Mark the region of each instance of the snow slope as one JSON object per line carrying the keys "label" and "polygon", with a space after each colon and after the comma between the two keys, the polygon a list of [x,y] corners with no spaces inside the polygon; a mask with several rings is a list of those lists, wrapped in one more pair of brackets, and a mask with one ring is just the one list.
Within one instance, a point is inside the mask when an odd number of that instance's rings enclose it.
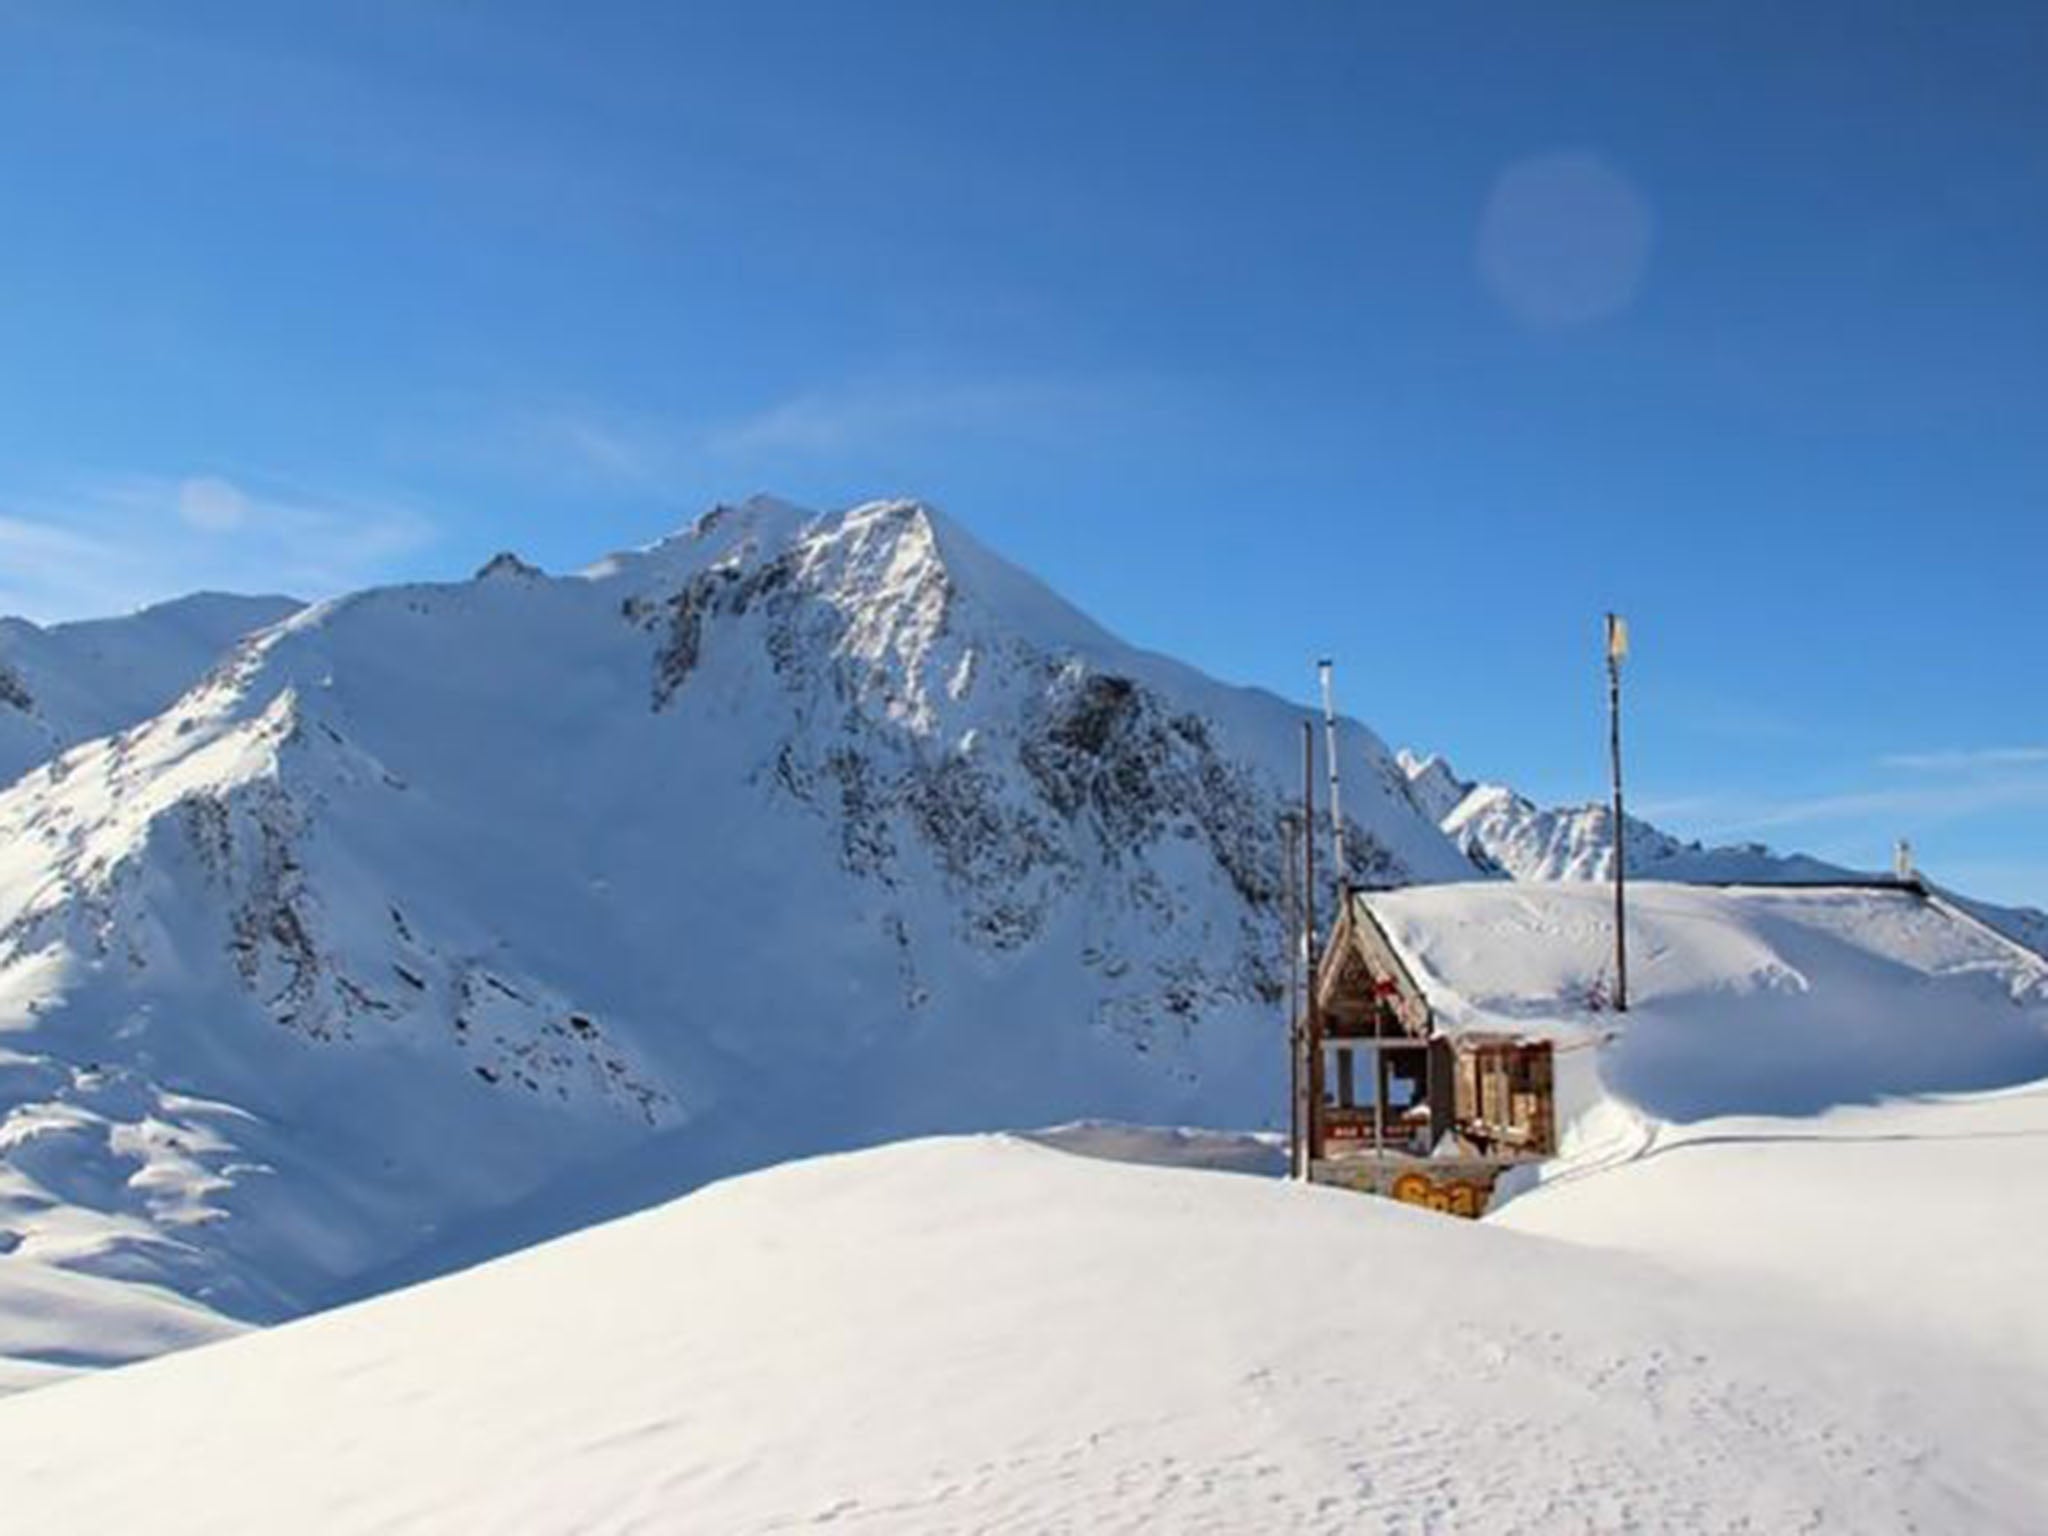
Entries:
{"label": "snow slope", "polygon": [[[379,589],[317,606],[265,632],[154,720],[70,751],[0,794],[0,1229],[16,1261],[168,1289],[228,1318],[269,1322],[396,1276],[430,1272],[783,1157],[927,1132],[1093,1117],[1256,1125],[1278,1114],[1284,1063],[1272,1045],[1283,982],[1280,819],[1296,795],[1301,710],[1126,646],[927,507],[881,502],[826,516],[765,499],[715,513],[678,536],[561,579],[501,558],[468,583]],[[1345,725],[1355,878],[1371,883],[1458,877],[1468,866],[1409,800],[1391,756],[1362,726]]]}
{"label": "snow slope", "polygon": [[2033,1191],[2048,1185],[2048,963],[1947,905],[1905,889],[1719,889],[1648,883],[1630,887],[1631,1007],[1625,1015],[1586,1006],[1611,980],[1610,892],[1581,884],[1490,883],[1373,894],[1367,901],[1450,1029],[1544,1033],[1557,1040],[1563,1155],[1538,1169],[1490,1222],[1657,1260],[1691,1275],[1743,1279],[1795,1303],[1833,1308],[1945,1357],[2016,1366],[2037,1413],[2048,1392],[2048,1232],[2025,1215]]}
{"label": "snow slope", "polygon": [[1682,1126],[1647,1126],[1642,1135],[1595,1148],[1549,1171],[1541,1186],[1509,1203],[1493,1220],[1503,1226],[1647,1256],[1697,1276],[1743,1276],[1794,1298],[1835,1306],[1896,1337],[1923,1339],[1931,1354],[2019,1368],[2010,1378],[1987,1369],[1986,1396],[1997,1383],[2023,1389],[2037,1412],[2048,1391],[2048,1229],[2031,1215],[2036,1193],[2048,1183],[2048,1081],[1997,1092],[1842,1106],[1812,1117],[1721,1116]]}
{"label": "snow slope", "polygon": [[102,1369],[236,1335],[243,1329],[201,1306],[160,1289],[106,1279],[0,1253],[0,1396],[60,1379],[76,1371]]}
{"label": "snow slope", "polygon": [[2042,956],[2048,956],[2048,913],[2034,908],[2015,908],[1977,900],[1946,887],[1936,886],[1935,890],[1944,898],[2019,944]]}
{"label": "snow slope", "polygon": [[158,714],[218,663],[244,636],[289,616],[302,606],[289,598],[202,593],[157,605],[127,616],[42,627],[18,618],[0,618],[0,787],[69,746],[135,725]]}
{"label": "snow slope", "polygon": [[872,1530],[2027,1531],[2048,1503],[2039,1384],[1991,1361],[1960,1362],[1767,1289],[1321,1190],[1227,1174],[1122,1166],[999,1138],[918,1143],[773,1169],[443,1281],[229,1343],[0,1403],[0,1477],[12,1522],[37,1530],[392,1532],[446,1530],[758,1532],[816,1525]]}

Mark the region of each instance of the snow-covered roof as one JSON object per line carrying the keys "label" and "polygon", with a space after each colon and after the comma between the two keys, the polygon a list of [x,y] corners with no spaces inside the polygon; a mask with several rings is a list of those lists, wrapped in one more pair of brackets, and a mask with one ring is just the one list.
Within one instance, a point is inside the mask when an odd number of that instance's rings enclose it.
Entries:
{"label": "snow-covered roof", "polygon": [[1726,1112],[1799,1111],[1887,1094],[1994,1086],[2048,1074],[2048,963],[1943,902],[1906,887],[1709,888],[1652,882],[1633,884],[1628,891],[1629,1013],[1615,1014],[1612,889],[1596,884],[1475,882],[1372,893],[1359,897],[1414,975],[1442,1033],[1513,1033],[1560,1040],[1614,1042],[1602,1072],[1610,1088],[1671,1119]]}

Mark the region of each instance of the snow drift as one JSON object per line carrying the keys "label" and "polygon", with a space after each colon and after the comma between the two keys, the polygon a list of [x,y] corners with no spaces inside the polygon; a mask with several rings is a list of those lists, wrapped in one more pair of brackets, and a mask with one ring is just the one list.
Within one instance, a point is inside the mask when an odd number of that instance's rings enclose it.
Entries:
{"label": "snow drift", "polygon": [[782,1530],[813,1523],[873,1530],[2034,1530],[2047,1496],[2039,1385],[1990,1361],[1958,1361],[1795,1294],[1428,1215],[1352,1195],[1227,1174],[1119,1166],[1000,1138],[919,1143],[770,1170],[436,1283],[199,1351],[0,1403],[0,1471],[13,1521],[44,1530],[387,1532],[437,1530]]}

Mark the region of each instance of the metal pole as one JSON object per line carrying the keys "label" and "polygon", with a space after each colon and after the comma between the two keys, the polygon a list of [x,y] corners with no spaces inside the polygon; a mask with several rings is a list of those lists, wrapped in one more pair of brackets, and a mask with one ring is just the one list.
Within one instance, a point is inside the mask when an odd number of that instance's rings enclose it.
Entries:
{"label": "metal pole", "polygon": [[1318,663],[1324,711],[1327,763],[1330,793],[1334,871],[1341,892],[1349,896],[1349,868],[1345,847],[1341,800],[1337,723],[1334,706],[1333,663],[1326,658]]}
{"label": "metal pole", "polygon": [[1287,1041],[1289,1054],[1289,1178],[1301,1177],[1303,1024],[1301,1008],[1303,964],[1306,952],[1295,919],[1299,907],[1297,887],[1298,869],[1295,860],[1296,837],[1305,834],[1305,829],[1297,830],[1290,816],[1282,819],[1283,841],[1283,941],[1289,978],[1288,997]]}
{"label": "metal pole", "polygon": [[1376,1012],[1374,1024],[1374,1038],[1372,1050],[1372,1060],[1374,1083],[1374,1129],[1375,1187],[1377,1188],[1384,1149],[1383,1120],[1385,1105],[1385,1077],[1382,1041],[1383,1020]]}
{"label": "metal pole", "polygon": [[1628,994],[1625,916],[1626,861],[1621,738],[1621,654],[1616,632],[1618,616],[1610,612],[1607,616],[1610,695],[1610,742],[1613,788],[1613,860],[1615,912],[1616,1010],[1623,1013],[1628,1010]]}
{"label": "metal pole", "polygon": [[1306,1133],[1303,1163],[1303,1177],[1312,1176],[1313,1164],[1321,1149],[1322,1052],[1318,992],[1318,971],[1315,934],[1314,796],[1314,734],[1312,721],[1303,720],[1304,762],[1303,876],[1303,940],[1306,995],[1304,1011],[1307,1056],[1305,1121]]}

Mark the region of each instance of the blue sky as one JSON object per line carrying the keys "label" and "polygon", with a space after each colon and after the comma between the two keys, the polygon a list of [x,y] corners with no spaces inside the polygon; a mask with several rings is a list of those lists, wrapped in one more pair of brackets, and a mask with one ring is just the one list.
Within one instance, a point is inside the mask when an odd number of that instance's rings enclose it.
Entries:
{"label": "blue sky", "polygon": [[1119,631],[1229,677],[1308,697],[1316,654],[1338,657],[1343,704],[1387,735],[1553,799],[1601,792],[1600,612],[1618,605],[1635,621],[1630,757],[1638,807],[1690,835],[1756,838],[1870,865],[1908,834],[1933,872],[1987,894],[2048,904],[2048,710],[2041,659],[2048,531],[2048,7],[1915,5],[869,4],[170,6],[0,3],[0,609],[65,618],[208,585],[321,592],[386,578],[460,575],[505,545],[557,568],[660,535],[712,501],[762,489],[828,505],[894,493],[928,496]]}

